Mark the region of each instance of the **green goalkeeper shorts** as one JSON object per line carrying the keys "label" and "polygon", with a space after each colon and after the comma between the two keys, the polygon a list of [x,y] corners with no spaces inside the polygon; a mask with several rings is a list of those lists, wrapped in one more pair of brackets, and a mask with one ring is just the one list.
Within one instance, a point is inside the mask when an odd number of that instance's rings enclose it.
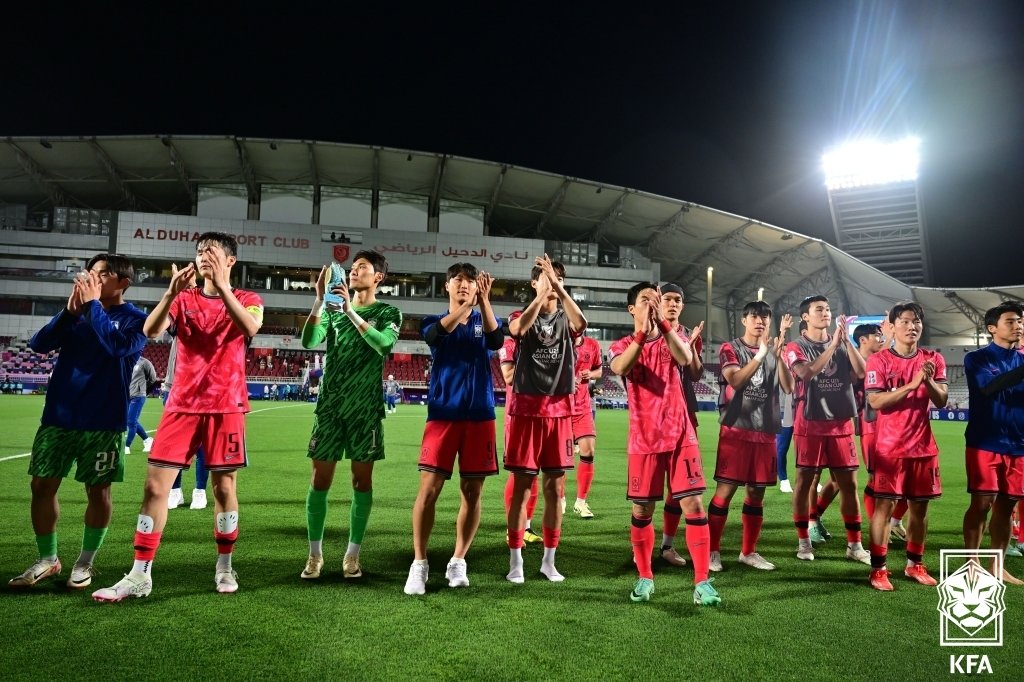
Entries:
{"label": "green goalkeeper shorts", "polygon": [[346,459],[362,462],[371,462],[384,459],[384,454],[382,424],[381,420],[346,421],[341,419],[314,415],[313,427],[308,449],[308,457],[316,460],[337,462]]}
{"label": "green goalkeeper shorts", "polygon": [[32,476],[44,478],[64,478],[69,474],[73,463],[77,463],[75,480],[88,486],[124,481],[124,461],[123,454],[125,435],[124,431],[102,431],[72,430],[59,427],[42,425],[38,430],[33,443],[28,472]]}

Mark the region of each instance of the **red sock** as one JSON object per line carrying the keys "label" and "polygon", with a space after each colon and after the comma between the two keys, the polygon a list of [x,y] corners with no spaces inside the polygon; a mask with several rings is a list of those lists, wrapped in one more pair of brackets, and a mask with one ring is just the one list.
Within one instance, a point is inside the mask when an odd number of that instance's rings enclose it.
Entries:
{"label": "red sock", "polygon": [[231,533],[223,533],[215,530],[214,532],[215,540],[217,544],[218,554],[231,554],[238,535],[238,528],[236,527]]}
{"label": "red sock", "polygon": [[679,524],[682,517],[682,510],[678,503],[666,503],[663,508],[663,535],[674,538],[677,533]]}
{"label": "red sock", "polygon": [[710,558],[710,535],[707,516],[703,513],[696,514],[686,514],[686,544],[694,566],[694,585],[708,579]]}
{"label": "red sock", "polygon": [[543,545],[546,548],[558,548],[560,537],[560,529],[546,527],[542,527]]}
{"label": "red sock", "polygon": [[865,490],[864,499],[864,503],[863,505],[867,516],[870,520],[874,515],[875,499],[873,495],[869,495],[867,490]]}
{"label": "red sock", "polygon": [[859,515],[850,516],[844,515],[842,516],[846,530],[847,542],[850,543],[858,543],[862,541],[861,518]]}
{"label": "red sock", "polygon": [[905,515],[908,509],[908,501],[905,499],[900,499],[897,503],[892,514],[892,519],[896,521],[901,521]]}
{"label": "red sock", "polygon": [[796,527],[798,538],[802,540],[809,539],[809,516],[805,515],[800,515],[794,514],[793,517],[795,527]]}
{"label": "red sock", "polygon": [[755,552],[763,523],[763,503],[751,501],[749,498],[744,500],[742,514],[742,554],[750,554]]}
{"label": "red sock", "polygon": [[526,513],[526,521],[527,523],[531,522],[537,504],[538,496],[538,488],[537,477],[533,477],[533,480],[530,491],[530,496],[527,502]]}
{"label": "red sock", "polygon": [[135,560],[140,561],[153,561],[156,553],[161,541],[162,532],[157,532],[145,533],[140,531],[136,531],[134,540]]}
{"label": "red sock", "polygon": [[825,512],[830,505],[832,500],[819,496],[816,502],[816,512],[819,519],[823,516]]}
{"label": "red sock", "polygon": [[720,551],[721,540],[727,520],[728,510],[728,501],[715,495],[712,499],[708,509],[708,517],[710,545],[710,551]]}
{"label": "red sock", "polygon": [[651,518],[641,519],[633,515],[630,529],[630,533],[634,559],[640,578],[653,579],[652,562],[651,558],[655,539],[654,529]]}
{"label": "red sock", "polygon": [[577,498],[585,500],[589,493],[594,475],[594,462],[593,458],[585,458],[581,457],[577,470]]}
{"label": "red sock", "polygon": [[508,540],[507,544],[510,549],[521,549],[524,544],[524,530],[522,529],[512,530],[510,528],[507,532],[508,536]]}
{"label": "red sock", "polygon": [[906,554],[908,561],[917,564],[922,563],[925,549],[924,543],[915,543],[908,540],[906,547]]}
{"label": "red sock", "polygon": [[1017,521],[1018,525],[1017,529],[1018,533],[1017,536],[1019,544],[1024,544],[1024,499],[1018,503],[1016,511],[1017,515]]}
{"label": "red sock", "polygon": [[887,545],[877,545],[872,543],[870,546],[871,562],[872,568],[877,570],[885,567],[887,558]]}
{"label": "red sock", "polygon": [[511,504],[514,488],[514,475],[510,474],[508,477],[504,491],[504,503],[506,515],[506,519],[511,506]]}

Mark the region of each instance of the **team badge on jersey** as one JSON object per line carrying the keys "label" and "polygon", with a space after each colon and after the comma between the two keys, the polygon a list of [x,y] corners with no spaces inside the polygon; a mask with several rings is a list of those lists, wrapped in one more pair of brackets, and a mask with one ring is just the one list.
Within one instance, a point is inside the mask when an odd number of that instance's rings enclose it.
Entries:
{"label": "team badge on jersey", "polygon": [[874,385],[877,380],[877,372],[873,370],[867,372],[867,376],[866,380],[868,385]]}
{"label": "team badge on jersey", "polygon": [[482,324],[477,324],[475,325],[474,326],[474,336],[478,338],[482,337],[483,333]]}

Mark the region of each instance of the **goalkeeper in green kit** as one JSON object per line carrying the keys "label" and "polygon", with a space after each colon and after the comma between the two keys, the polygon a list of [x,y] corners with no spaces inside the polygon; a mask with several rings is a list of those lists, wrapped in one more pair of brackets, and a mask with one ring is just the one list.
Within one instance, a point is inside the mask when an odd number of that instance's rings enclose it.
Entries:
{"label": "goalkeeper in green kit", "polygon": [[[302,331],[302,346],[310,350],[326,340],[325,363],[307,456],[312,460],[312,477],[306,500],[309,557],[300,578],[314,580],[320,577],[324,563],[322,545],[327,512],[327,495],[333,481],[337,463],[343,459],[351,460],[353,496],[350,514],[349,541],[343,561],[343,578],[357,578],[362,575],[359,553],[372,505],[372,475],[374,463],[384,458],[382,423],[385,412],[380,396],[384,362],[398,337],[402,316],[398,308],[376,300],[376,291],[387,275],[387,260],[376,251],[361,251],[355,254],[347,282],[330,282],[331,292],[327,291],[332,267],[324,266],[316,283],[317,298]],[[324,304],[325,295],[329,293],[342,302]]]}

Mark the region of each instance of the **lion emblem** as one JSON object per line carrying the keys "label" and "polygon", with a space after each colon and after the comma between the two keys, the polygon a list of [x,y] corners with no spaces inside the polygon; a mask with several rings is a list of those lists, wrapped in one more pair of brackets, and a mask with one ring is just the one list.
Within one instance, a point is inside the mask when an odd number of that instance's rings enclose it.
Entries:
{"label": "lion emblem", "polygon": [[1005,609],[1004,593],[1005,585],[985,569],[974,559],[970,559],[938,585],[940,596],[939,610],[947,620],[955,624],[969,636],[973,636],[986,626],[994,621]]}

